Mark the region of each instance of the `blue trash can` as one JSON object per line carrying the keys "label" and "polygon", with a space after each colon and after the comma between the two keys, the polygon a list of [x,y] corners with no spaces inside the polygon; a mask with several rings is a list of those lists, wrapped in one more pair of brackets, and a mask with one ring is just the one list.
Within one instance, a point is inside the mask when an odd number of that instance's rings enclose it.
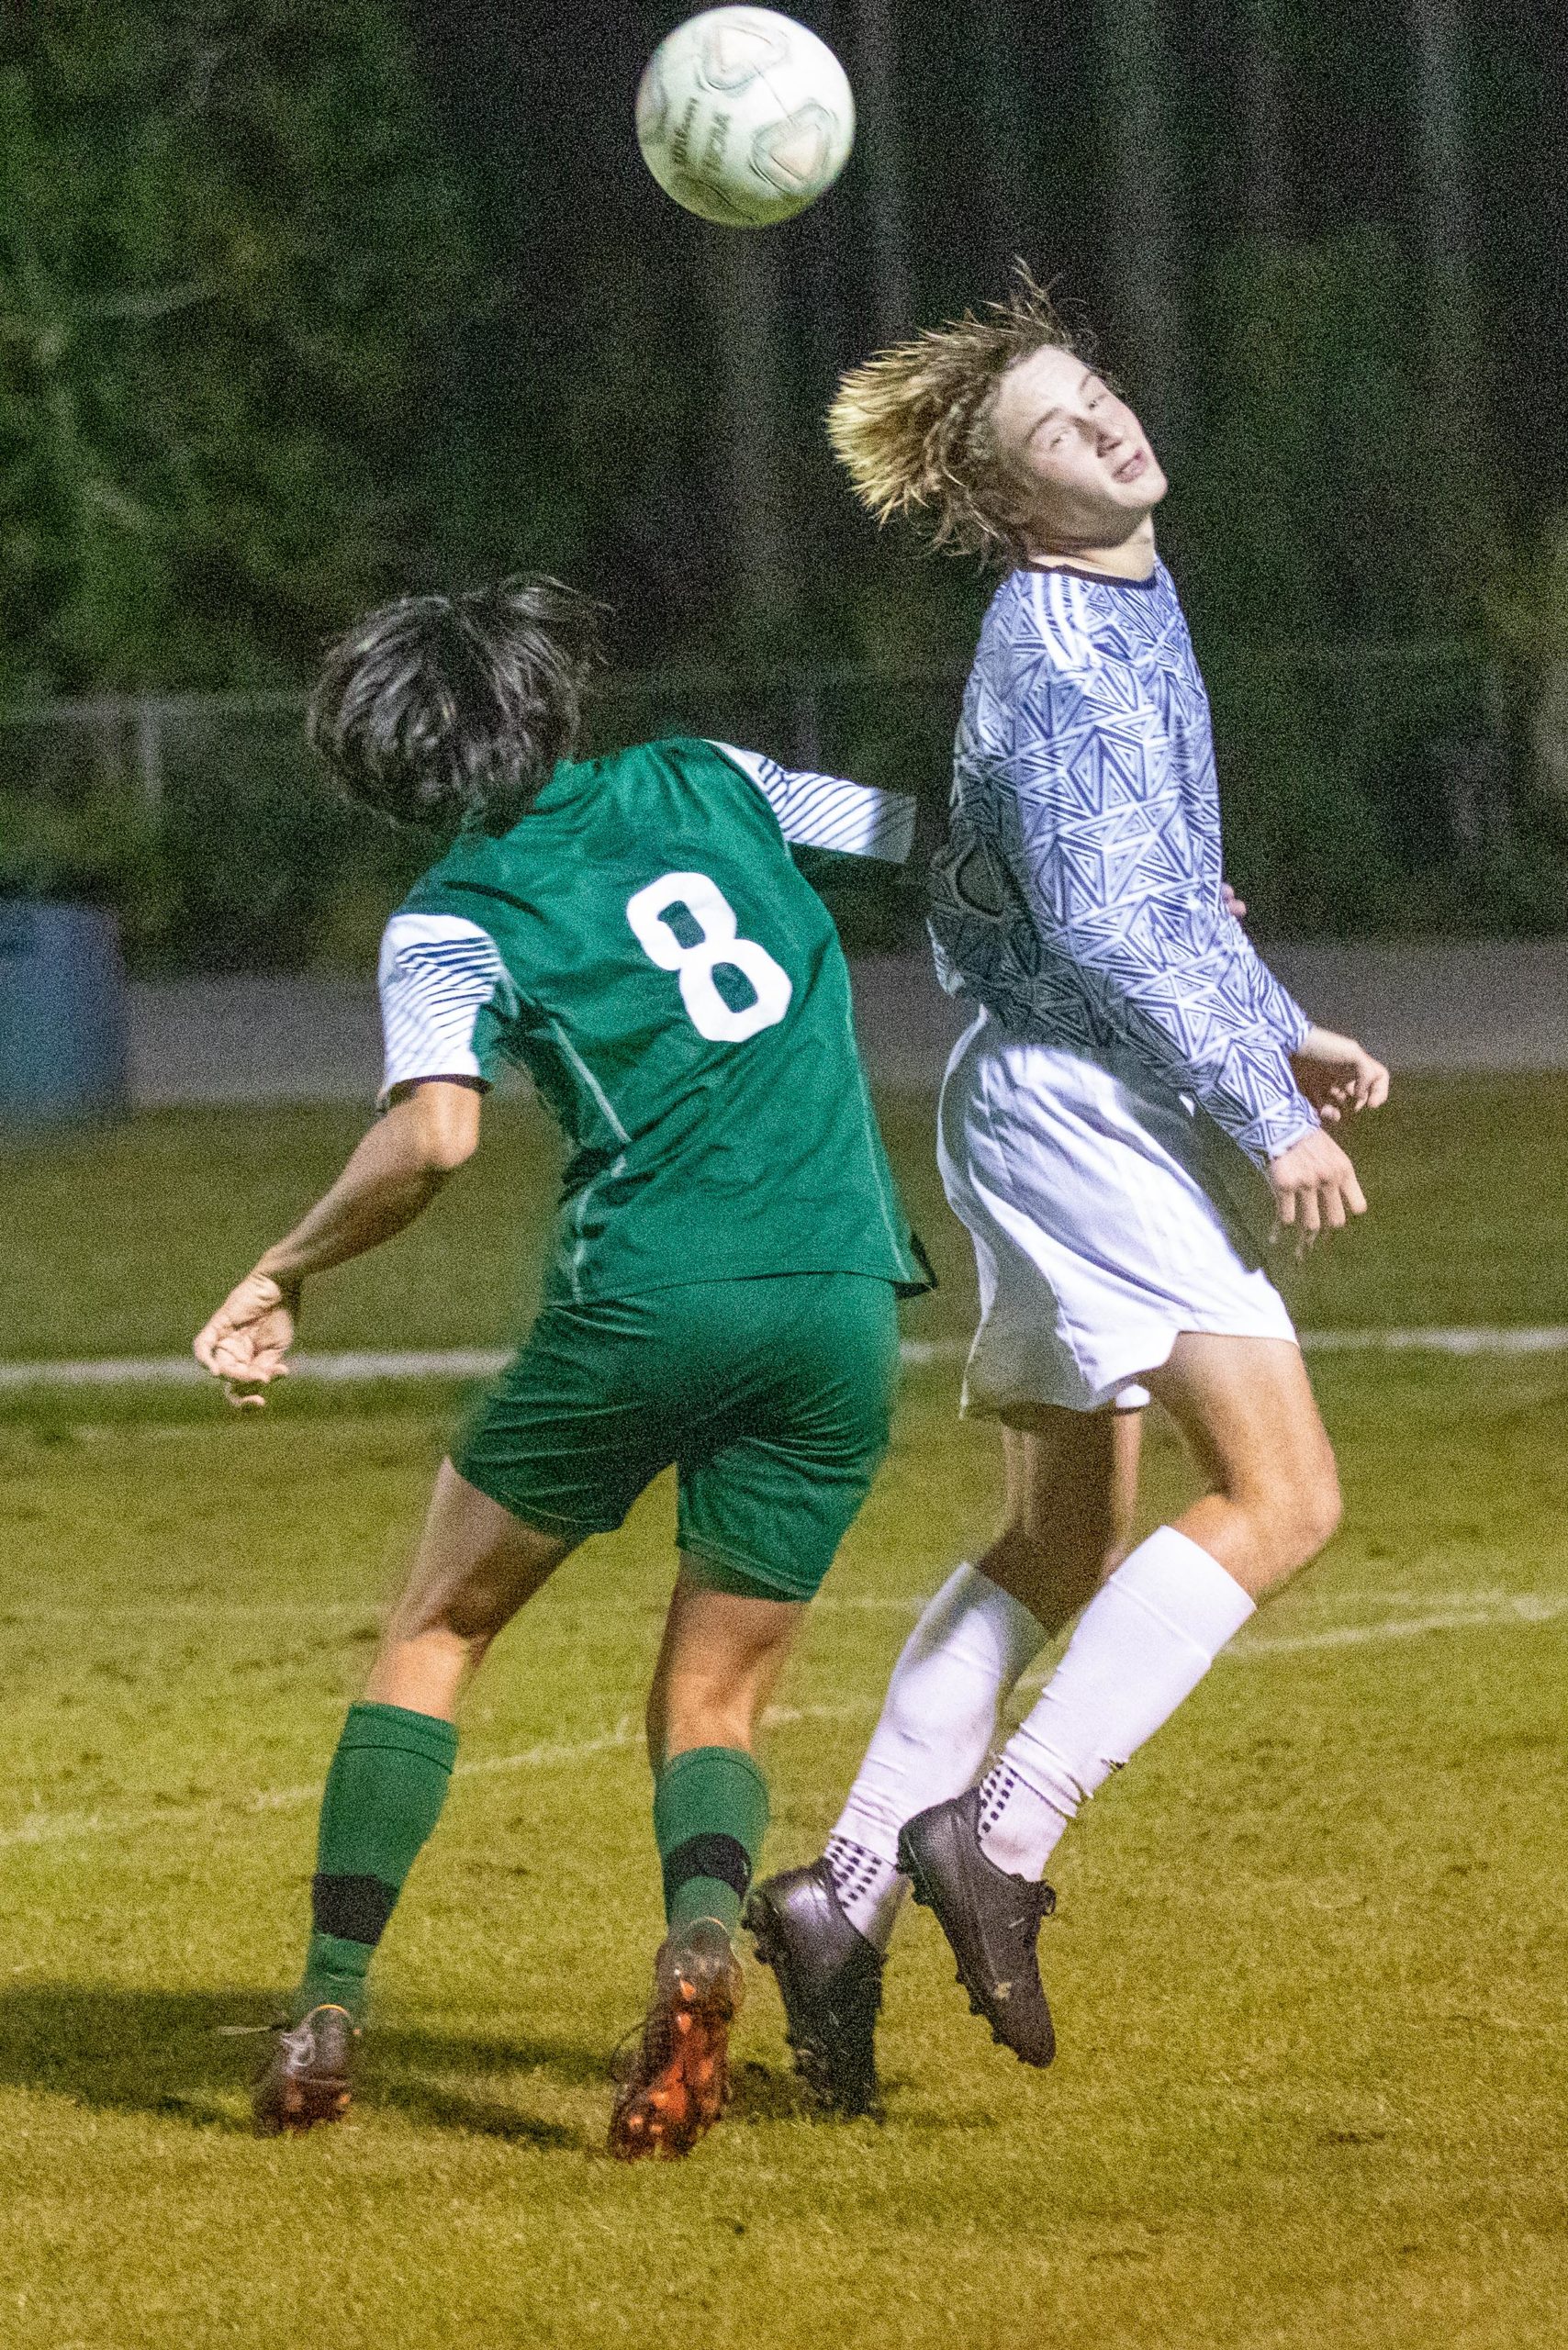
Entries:
{"label": "blue trash can", "polygon": [[127,1107],[128,1034],[126,982],[114,916],[99,907],[0,900],[0,1125],[19,1126],[114,1113]]}

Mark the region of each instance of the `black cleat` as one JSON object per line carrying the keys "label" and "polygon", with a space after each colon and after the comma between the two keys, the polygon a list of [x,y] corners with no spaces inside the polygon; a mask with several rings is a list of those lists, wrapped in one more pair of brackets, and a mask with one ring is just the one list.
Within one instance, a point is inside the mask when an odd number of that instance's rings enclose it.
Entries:
{"label": "black cleat", "polygon": [[317,2124],[340,2121],[351,2103],[353,2065],[361,2031],[346,2009],[328,2003],[312,2009],[295,2027],[279,2029],[271,2058],[255,2083],[252,2098],[253,2129],[258,2136],[301,2133]]}
{"label": "black cleat", "polygon": [[774,1970],[786,2013],[787,2035],[801,2076],[821,2105],[846,2117],[879,2113],[874,2039],[883,1974],[883,1957],[844,1915],[827,1861],[822,1860],[774,1876],[756,1887],[745,1908],[745,1925],[755,1937],[757,1959]]}
{"label": "black cleat", "polygon": [[978,1785],[958,1798],[931,1807],[906,1823],[899,1838],[899,1866],[912,1880],[914,1900],[933,1909],[956,1957],[959,1983],[969,1994],[971,2009],[990,2022],[993,2038],[1028,2065],[1044,2068],[1055,2055],[1055,2035],[1036,1956],[1038,1927],[1055,1908],[1055,1894],[1047,1884],[1035,1884],[1000,1870],[985,1856],[979,1839],[980,1790]]}
{"label": "black cleat", "polygon": [[715,1920],[702,1919],[662,1945],[655,1961],[654,1996],[619,2084],[609,2134],[609,2153],[622,2160],[684,2156],[722,2117],[730,2098],[728,2032],[743,1999],[741,1967],[726,1930]]}

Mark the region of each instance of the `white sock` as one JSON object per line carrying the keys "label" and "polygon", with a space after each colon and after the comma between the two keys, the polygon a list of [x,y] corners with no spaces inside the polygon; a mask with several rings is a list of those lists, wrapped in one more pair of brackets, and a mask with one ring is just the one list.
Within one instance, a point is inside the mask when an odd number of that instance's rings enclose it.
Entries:
{"label": "white sock", "polygon": [[1164,1526],[1134,1550],[1087,1607],[1054,1675],[982,1784],[980,1841],[988,1860],[1009,1873],[1036,1880],[1076,1809],[1164,1723],[1204,1675],[1215,1659],[1255,1610],[1251,1597],[1205,1550],[1175,1529]]}
{"label": "white sock", "polygon": [[908,1886],[896,1868],[898,1830],[917,1812],[966,1790],[987,1755],[1002,1702],[1046,1640],[1046,1631],[1031,1612],[972,1566],[965,1563],[928,1603],[893,1669],[881,1717],[825,1853],[842,1905],[855,1927],[879,1949],[885,1949]]}

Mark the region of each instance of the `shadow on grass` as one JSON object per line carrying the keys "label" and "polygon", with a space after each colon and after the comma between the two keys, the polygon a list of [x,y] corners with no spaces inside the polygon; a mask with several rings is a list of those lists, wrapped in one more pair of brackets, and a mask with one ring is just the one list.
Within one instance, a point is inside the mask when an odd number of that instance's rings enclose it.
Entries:
{"label": "shadow on grass", "polygon": [[[156,1992],[54,1981],[0,1989],[0,2086],[39,2089],[92,2109],[160,2116],[224,2132],[248,2132],[249,2122],[240,2107],[265,2054],[265,2037],[242,2027],[276,2010],[274,1997],[247,1990]],[[427,2126],[490,2136],[544,2149],[579,2149],[592,2143],[584,2133],[462,2086],[464,2076],[491,2081],[498,2073],[545,2071],[571,2087],[608,2087],[605,2051],[577,2041],[478,2037],[389,2027],[367,2036],[363,2087],[366,2105],[397,2110]]]}
{"label": "shadow on grass", "polygon": [[733,2102],[730,2110],[730,2121],[753,2123],[805,2121],[819,2121],[825,2118],[797,2076],[773,2068],[752,2058],[735,2062],[732,2074]]}

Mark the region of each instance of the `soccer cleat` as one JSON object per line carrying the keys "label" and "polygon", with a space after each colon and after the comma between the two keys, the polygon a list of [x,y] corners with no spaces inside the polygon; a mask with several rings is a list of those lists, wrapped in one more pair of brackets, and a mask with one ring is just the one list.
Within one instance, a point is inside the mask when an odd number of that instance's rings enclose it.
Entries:
{"label": "soccer cleat", "polygon": [[912,1879],[914,1900],[933,1909],[956,1957],[958,1981],[969,1995],[971,2009],[990,2022],[993,2038],[1031,2066],[1047,2066],[1056,2053],[1054,2030],[1037,1964],[1036,1946],[1039,1925],[1056,1908],[1053,1889],[999,1870],[985,1855],[979,1838],[980,1788],[974,1787],[962,1796],[930,1807],[906,1823],[899,1838],[898,1865]]}
{"label": "soccer cleat", "polygon": [[728,2038],[743,1996],[741,1968],[727,1932],[716,1920],[700,1919],[662,1946],[655,1961],[654,1995],[617,2091],[609,2134],[609,2153],[622,2160],[684,2156],[721,2118],[730,2097]]}
{"label": "soccer cleat", "polygon": [[256,2082],[252,2098],[253,2128],[258,2136],[301,2133],[317,2124],[340,2121],[350,2105],[353,2087],[352,2069],[361,2031],[349,2011],[338,2005],[325,2004],[313,2008],[293,2028],[279,2028],[271,2057]]}
{"label": "soccer cleat", "polygon": [[801,2076],[822,2106],[847,2117],[879,2112],[874,2040],[883,1975],[883,1957],[845,1916],[827,1862],[821,1860],[767,1879],[750,1896],[744,1917],[760,1961],[774,1970],[785,2009],[787,2034]]}

